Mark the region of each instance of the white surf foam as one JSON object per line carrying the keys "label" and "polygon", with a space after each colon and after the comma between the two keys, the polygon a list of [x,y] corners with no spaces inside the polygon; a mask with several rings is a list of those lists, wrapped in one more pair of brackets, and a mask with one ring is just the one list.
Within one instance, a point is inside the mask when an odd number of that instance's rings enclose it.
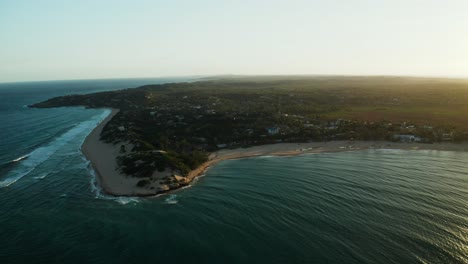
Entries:
{"label": "white surf foam", "polygon": [[86,160],[88,165],[88,171],[91,177],[91,189],[92,191],[95,195],[95,199],[99,199],[108,200],[114,201],[122,205],[125,205],[131,203],[137,203],[141,200],[137,197],[117,197],[108,195],[103,192],[97,181],[96,173],[95,172],[90,164],[90,162]]}
{"label": "white surf foam", "polygon": [[265,155],[261,155],[263,156],[259,156],[255,158],[262,159],[266,159],[278,157],[279,156]]}
{"label": "white surf foam", "polygon": [[17,167],[15,168],[7,174],[6,178],[0,181],[0,188],[9,186],[22,178],[27,175],[31,172],[38,166],[47,160],[56,152],[62,147],[82,133],[95,127],[97,122],[101,121],[102,119],[106,117],[109,112],[107,110],[105,113],[98,116],[96,116],[89,120],[82,122],[75,126],[56,138],[51,142],[34,150],[30,153],[24,156],[19,158]]}
{"label": "white surf foam", "polygon": [[32,178],[34,178],[34,179],[38,180],[43,179],[50,174],[48,173],[44,173],[40,175]]}
{"label": "white surf foam", "polygon": [[28,158],[29,157],[29,153],[28,155],[25,155],[18,158],[12,160],[11,163],[19,162],[20,161]]}
{"label": "white surf foam", "polygon": [[176,194],[173,194],[169,195],[169,197],[165,199],[165,203],[168,204],[176,204],[178,203],[177,196]]}
{"label": "white surf foam", "polygon": [[139,199],[135,197],[117,197],[111,200],[114,200],[120,204],[125,205],[131,203],[135,203],[139,202]]}
{"label": "white surf foam", "polygon": [[189,186],[196,184],[200,179],[201,178],[206,176],[205,172],[204,174],[202,174],[194,178]]}
{"label": "white surf foam", "polygon": [[[110,115],[112,111],[109,109],[104,109],[104,112],[96,118],[94,120],[95,124],[93,128],[94,128],[102,122],[106,117]],[[86,138],[87,137],[83,138],[81,142],[80,143],[79,147],[77,151],[81,152],[81,147],[83,144]]]}

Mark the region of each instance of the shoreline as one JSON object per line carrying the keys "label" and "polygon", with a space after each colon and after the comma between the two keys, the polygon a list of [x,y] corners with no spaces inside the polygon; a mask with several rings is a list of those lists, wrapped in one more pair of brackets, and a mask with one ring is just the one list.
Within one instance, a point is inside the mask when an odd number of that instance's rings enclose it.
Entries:
{"label": "shoreline", "polygon": [[[96,183],[103,193],[109,195],[119,197],[150,197],[170,191],[171,190],[161,190],[158,188],[164,185],[156,181],[151,184],[155,187],[150,188],[137,187],[137,183],[143,179],[134,177],[128,176],[120,172],[117,162],[121,147],[132,148],[131,144],[124,142],[113,144],[106,143],[100,140],[101,133],[104,127],[120,110],[111,108],[111,113],[97,125],[85,139],[81,146],[81,150],[84,155],[90,162],[91,167],[95,173],[96,177]],[[160,178],[166,176],[171,172],[167,171],[162,173],[153,173]]]}
{"label": "shoreline", "polygon": [[468,143],[436,143],[432,144],[414,143],[399,143],[383,141],[336,141],[320,142],[298,143],[280,143],[254,146],[246,148],[228,149],[223,149],[210,154],[208,161],[188,173],[185,180],[186,184],[173,189],[161,189],[161,183],[153,183],[152,189],[137,187],[137,183],[141,179],[125,175],[120,172],[117,166],[117,158],[121,145],[125,145],[125,143],[116,144],[116,145],[106,143],[100,140],[100,135],[103,128],[120,110],[116,109],[111,109],[111,113],[96,126],[86,138],[81,146],[81,150],[84,155],[90,162],[91,167],[95,171],[97,183],[104,193],[112,196],[137,197],[153,197],[163,194],[170,193],[190,185],[194,179],[202,175],[211,167],[224,160],[230,160],[266,156],[295,156],[305,154],[331,153],[338,152],[377,149],[423,150],[446,151],[468,151]]}
{"label": "shoreline", "polygon": [[222,161],[265,156],[274,156],[278,157],[285,156],[295,156],[307,154],[332,153],[351,151],[362,151],[374,149],[413,150],[453,151],[459,151],[463,152],[468,151],[468,143],[435,143],[431,144],[415,143],[406,143],[382,141],[344,141],[313,142],[305,143],[280,143],[254,146],[246,148],[228,149],[224,149],[210,154],[209,160],[201,165],[196,169],[189,172],[187,176],[189,182],[193,181],[198,176],[202,175],[211,167]]}
{"label": "shoreline", "polygon": [[97,166],[95,158],[92,152],[93,150],[92,142],[96,137],[99,141],[101,132],[104,127],[120,110],[116,109],[110,109],[111,113],[98,124],[85,139],[82,144],[80,149],[85,157],[90,163],[91,168],[94,170],[96,178],[97,184],[102,188],[104,192],[108,193],[106,189],[106,186],[103,180],[103,178],[99,168],[99,166]]}

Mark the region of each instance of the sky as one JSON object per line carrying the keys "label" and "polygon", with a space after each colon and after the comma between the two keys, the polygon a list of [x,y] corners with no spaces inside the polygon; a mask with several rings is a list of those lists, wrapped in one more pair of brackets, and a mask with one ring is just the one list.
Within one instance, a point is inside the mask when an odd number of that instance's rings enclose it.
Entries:
{"label": "sky", "polygon": [[276,1],[247,0],[227,1],[215,0],[170,1],[150,0],[56,0],[0,0],[0,82],[49,80],[182,76],[227,74],[258,75],[320,74],[343,75],[396,75],[468,77],[468,0],[329,0],[325,1],[301,0]]}

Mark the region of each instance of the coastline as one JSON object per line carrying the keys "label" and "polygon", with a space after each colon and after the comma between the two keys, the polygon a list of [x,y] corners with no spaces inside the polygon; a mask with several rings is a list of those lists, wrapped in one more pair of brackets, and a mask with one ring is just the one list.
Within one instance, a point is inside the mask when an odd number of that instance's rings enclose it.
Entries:
{"label": "coastline", "polygon": [[265,156],[294,156],[306,154],[323,153],[331,153],[349,151],[355,151],[375,149],[415,150],[453,151],[468,151],[468,143],[436,143],[432,144],[412,143],[407,143],[380,141],[344,141],[313,142],[305,143],[281,143],[256,146],[247,148],[225,149],[210,154],[209,160],[188,174],[187,177],[190,182],[197,177],[205,173],[208,168],[213,166],[220,161]]}
{"label": "coastline", "polygon": [[[125,175],[120,172],[117,165],[117,158],[120,148],[124,143],[114,145],[106,143],[100,140],[100,134],[104,127],[120,110],[111,108],[112,111],[106,118],[99,123],[85,139],[81,147],[82,152],[89,161],[96,174],[96,180],[104,193],[115,196],[127,196],[141,197],[154,196],[174,191],[189,185],[194,179],[203,174],[211,167],[221,161],[263,156],[292,156],[306,154],[351,151],[374,149],[426,150],[445,151],[468,151],[468,143],[462,143],[457,144],[451,143],[436,143],[432,144],[410,143],[400,143],[381,141],[337,141],[321,142],[299,143],[281,143],[256,146],[246,148],[228,149],[223,149],[210,154],[208,161],[188,173],[184,182],[186,183],[175,188],[161,188],[163,185],[156,179],[150,188],[146,188],[138,187],[137,184],[141,179]],[[166,175],[158,175],[161,177]]]}
{"label": "coastline", "polygon": [[110,109],[111,113],[98,124],[84,140],[81,146],[81,150],[84,156],[90,161],[90,165],[94,171],[96,176],[96,179],[101,188],[107,193],[108,189],[102,176],[101,169],[97,162],[98,158],[95,152],[96,144],[96,139],[100,141],[100,135],[104,127],[119,111],[118,109]]}
{"label": "coastline", "polygon": [[[90,162],[90,164],[96,175],[96,179],[97,183],[104,193],[109,195],[116,196],[136,197],[143,196],[154,196],[161,193],[167,192],[169,190],[160,191],[160,187],[164,185],[157,180],[151,184],[151,188],[138,187],[137,184],[142,179],[128,176],[120,172],[117,162],[121,147],[132,148],[130,144],[126,143],[110,144],[104,142],[99,139],[104,126],[121,110],[111,108],[112,112],[98,124],[86,138],[81,146],[81,150],[84,155]],[[159,179],[170,174],[168,171],[161,173],[154,173]]]}
{"label": "coastline", "polygon": [[104,127],[120,110],[111,108],[112,112],[98,124],[86,138],[81,146],[81,150],[84,155],[90,162],[90,164],[95,173],[97,183],[105,194],[116,196],[150,196],[154,195],[154,191],[151,191],[140,188],[136,188],[136,184],[140,179],[126,176],[118,170],[117,157],[122,143],[118,144],[109,144],[100,140],[100,135]]}

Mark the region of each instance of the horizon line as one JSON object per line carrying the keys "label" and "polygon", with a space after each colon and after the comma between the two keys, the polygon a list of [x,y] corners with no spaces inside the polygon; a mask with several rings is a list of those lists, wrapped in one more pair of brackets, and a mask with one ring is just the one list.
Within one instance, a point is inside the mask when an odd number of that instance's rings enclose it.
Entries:
{"label": "horizon line", "polygon": [[226,73],[228,74],[196,75],[174,75],[156,76],[134,77],[107,77],[91,78],[69,79],[54,79],[36,80],[14,81],[0,81],[0,85],[9,84],[34,83],[41,82],[61,82],[84,81],[94,81],[117,80],[148,79],[178,78],[198,78],[202,79],[217,78],[221,78],[264,77],[393,77],[416,78],[443,79],[447,79],[468,80],[468,76],[451,75],[412,75],[380,74],[367,74],[363,75],[357,74],[232,74]]}

